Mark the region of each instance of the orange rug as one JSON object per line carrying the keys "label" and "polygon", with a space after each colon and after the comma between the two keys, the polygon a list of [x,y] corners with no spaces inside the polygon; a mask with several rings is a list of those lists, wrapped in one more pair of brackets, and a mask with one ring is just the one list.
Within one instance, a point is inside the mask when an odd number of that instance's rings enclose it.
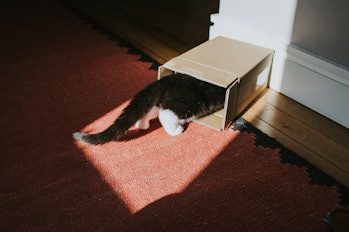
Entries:
{"label": "orange rug", "polygon": [[117,116],[133,95],[148,84],[156,79],[157,71],[149,69],[154,63],[141,61],[145,56],[137,52],[124,43],[83,20],[55,1],[26,1],[16,0],[4,5],[0,11],[2,33],[0,46],[1,104],[4,110],[0,115],[1,123],[1,148],[0,231],[264,231],[326,231],[326,227],[322,220],[329,211],[348,205],[348,189],[333,180],[272,139],[247,124],[243,131],[230,130],[218,132],[192,122],[181,136],[172,137],[167,135],[157,120],[153,120],[149,130],[140,132],[133,128],[122,139],[100,146],[89,146],[72,140],[72,132],[79,131],[97,132],[108,126]]}

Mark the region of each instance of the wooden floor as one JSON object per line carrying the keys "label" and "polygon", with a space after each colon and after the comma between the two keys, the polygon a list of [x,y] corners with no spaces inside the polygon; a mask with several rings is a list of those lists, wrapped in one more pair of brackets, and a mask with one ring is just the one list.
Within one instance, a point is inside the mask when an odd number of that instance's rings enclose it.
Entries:
{"label": "wooden floor", "polygon": [[[105,27],[123,38],[150,56],[158,62],[162,63],[184,52],[208,39],[210,13],[218,11],[218,0],[203,0],[199,6],[194,4],[190,5],[187,0],[169,1],[155,0],[151,1],[131,0],[119,3],[121,1],[73,0],[66,0],[87,16],[100,23]],[[261,96],[242,116],[246,120],[259,129],[270,136],[275,138],[284,145],[312,163],[322,170],[349,187],[349,130],[324,117],[271,89],[267,89]]]}

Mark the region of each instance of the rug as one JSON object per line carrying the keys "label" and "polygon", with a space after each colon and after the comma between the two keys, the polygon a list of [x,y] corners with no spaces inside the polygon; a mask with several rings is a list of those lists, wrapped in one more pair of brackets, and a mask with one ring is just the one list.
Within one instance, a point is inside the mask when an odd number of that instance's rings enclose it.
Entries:
{"label": "rug", "polygon": [[280,144],[241,119],[235,122],[235,127],[223,132],[216,131],[192,122],[182,135],[174,137],[167,135],[157,120],[153,120],[148,131],[137,131],[134,127],[120,140],[100,146],[91,146],[72,140],[72,133],[76,131],[98,132],[110,124],[138,91],[156,79],[158,65],[123,41],[53,0],[20,1],[16,0],[2,5],[0,12],[2,33],[0,46],[1,106],[1,136],[0,231],[264,231],[327,231],[323,219],[329,212],[349,205],[348,189],[320,171]]}

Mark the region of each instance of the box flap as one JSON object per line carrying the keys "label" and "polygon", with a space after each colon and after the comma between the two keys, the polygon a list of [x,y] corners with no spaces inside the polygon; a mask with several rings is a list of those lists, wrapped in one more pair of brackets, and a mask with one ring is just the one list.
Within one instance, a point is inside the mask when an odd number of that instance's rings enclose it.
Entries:
{"label": "box flap", "polygon": [[227,87],[238,78],[242,78],[247,73],[257,64],[263,60],[267,55],[273,52],[273,50],[261,47],[247,43],[223,37],[220,36],[206,42],[165,63],[164,66],[170,69],[193,76],[197,78],[223,87]]}
{"label": "box flap", "polygon": [[175,57],[163,65],[164,67],[173,71],[189,75],[201,80],[226,88],[232,83],[236,81],[239,78],[235,74],[222,70],[217,69],[217,68],[200,63],[195,62],[194,60],[186,59],[182,57]]}

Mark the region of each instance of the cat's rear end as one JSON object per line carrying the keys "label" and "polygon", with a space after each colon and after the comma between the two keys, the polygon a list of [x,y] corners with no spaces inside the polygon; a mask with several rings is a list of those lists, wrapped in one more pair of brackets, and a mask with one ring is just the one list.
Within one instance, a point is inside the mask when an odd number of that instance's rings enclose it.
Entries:
{"label": "cat's rear end", "polygon": [[158,114],[161,123],[166,131],[171,135],[177,135],[182,133],[184,124],[201,117],[206,116],[224,107],[225,89],[221,87],[213,85],[184,74],[172,74],[154,82],[139,92],[131,101],[129,105],[125,108],[120,116],[116,119],[112,125],[102,132],[95,134],[90,134],[81,132],[77,132],[73,134],[74,139],[91,144],[102,144],[119,138],[131,127],[135,125],[142,129],[147,129],[150,120],[154,115]]}

